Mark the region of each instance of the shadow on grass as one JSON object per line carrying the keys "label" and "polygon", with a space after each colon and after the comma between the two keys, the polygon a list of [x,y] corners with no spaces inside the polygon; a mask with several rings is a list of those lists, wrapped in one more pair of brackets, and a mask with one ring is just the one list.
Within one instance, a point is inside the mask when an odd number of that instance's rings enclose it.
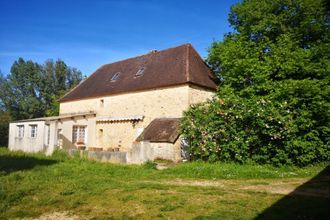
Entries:
{"label": "shadow on grass", "polygon": [[39,166],[48,166],[57,163],[58,161],[50,159],[40,159],[35,157],[25,156],[20,156],[4,155],[0,155],[0,173],[9,174],[16,171],[27,170],[33,169],[34,167]]}
{"label": "shadow on grass", "polygon": [[262,219],[330,219],[330,166],[325,168],[325,169],[312,179],[304,184],[298,187],[291,193],[287,195],[274,204],[270,207],[265,210],[259,215],[255,219],[259,220]]}
{"label": "shadow on grass", "polygon": [[[273,205],[262,211],[254,220],[275,219],[281,220],[286,219],[299,219],[304,220],[315,219],[319,220],[324,219],[330,219],[330,165],[321,172],[316,176],[309,181],[302,185],[298,187],[292,192],[273,204]],[[226,213],[220,212],[216,212],[206,216],[198,216],[194,219],[226,219]]]}

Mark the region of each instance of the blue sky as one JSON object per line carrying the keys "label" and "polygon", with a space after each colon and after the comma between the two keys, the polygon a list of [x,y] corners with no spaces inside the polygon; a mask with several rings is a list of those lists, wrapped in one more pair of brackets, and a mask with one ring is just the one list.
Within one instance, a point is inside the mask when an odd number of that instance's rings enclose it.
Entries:
{"label": "blue sky", "polygon": [[227,20],[230,7],[239,0],[204,0],[148,0],[92,0],[88,1],[68,0],[0,0],[0,71],[4,74],[9,73],[11,65],[20,57],[42,63],[48,59],[63,59],[68,65],[80,69],[85,75],[89,75],[99,67],[104,64],[146,53],[152,49],[160,50],[190,42],[203,58],[207,56],[207,49],[214,40],[221,40],[225,33],[231,31]]}

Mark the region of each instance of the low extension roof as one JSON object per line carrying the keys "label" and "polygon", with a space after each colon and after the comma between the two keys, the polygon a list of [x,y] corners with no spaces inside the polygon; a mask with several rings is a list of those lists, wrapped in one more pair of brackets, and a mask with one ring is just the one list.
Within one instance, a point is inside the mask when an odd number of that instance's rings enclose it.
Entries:
{"label": "low extension roof", "polygon": [[92,75],[60,99],[61,102],[104,96],[114,94],[152,89],[188,83],[193,84],[212,90],[216,90],[216,85],[213,74],[191,44],[185,44],[180,46],[160,51],[153,51],[147,54],[105,65],[96,70]]}
{"label": "low extension roof", "polygon": [[178,138],[180,134],[180,118],[156,118],[149,124],[143,132],[136,140],[137,141],[163,142],[174,143]]}
{"label": "low extension roof", "polygon": [[57,116],[44,117],[38,118],[26,119],[13,122],[15,123],[24,122],[28,122],[45,121],[51,121],[60,120],[69,119],[77,117],[82,117],[93,116],[97,115],[93,112],[84,112],[80,113],[70,114],[65,114]]}
{"label": "low extension roof", "polygon": [[117,117],[105,116],[97,117],[96,120],[98,122],[113,122],[130,121],[138,121],[143,120],[144,116],[142,115],[135,115],[133,116],[125,116],[119,117],[121,116]]}

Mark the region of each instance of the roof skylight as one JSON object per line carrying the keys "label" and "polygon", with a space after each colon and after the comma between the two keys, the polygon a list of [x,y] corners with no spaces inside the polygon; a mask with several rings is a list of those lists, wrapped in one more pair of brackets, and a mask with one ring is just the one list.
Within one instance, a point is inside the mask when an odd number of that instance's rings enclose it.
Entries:
{"label": "roof skylight", "polygon": [[135,76],[138,77],[143,75],[146,68],[145,67],[141,67],[136,73]]}
{"label": "roof skylight", "polygon": [[115,81],[119,78],[120,72],[116,72],[118,73],[115,73],[112,77],[110,81]]}

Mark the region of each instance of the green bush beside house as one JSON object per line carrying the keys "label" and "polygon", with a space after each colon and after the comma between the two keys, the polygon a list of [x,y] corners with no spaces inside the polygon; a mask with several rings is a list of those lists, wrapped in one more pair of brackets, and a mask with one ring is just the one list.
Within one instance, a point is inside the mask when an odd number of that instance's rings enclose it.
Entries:
{"label": "green bush beside house", "polygon": [[234,5],[229,16],[229,22],[236,31],[227,34],[222,42],[214,42],[209,49],[209,54],[206,61],[221,80],[216,97],[208,103],[192,106],[189,111],[185,112],[182,127],[183,134],[190,141],[191,149],[191,158],[212,161],[232,161],[243,163],[251,161],[263,164],[268,163],[279,166],[285,164],[301,166],[330,160],[329,134],[330,114],[329,102],[330,92],[330,37],[329,4],[325,1],[278,1],[264,0],[260,1],[250,0]]}

